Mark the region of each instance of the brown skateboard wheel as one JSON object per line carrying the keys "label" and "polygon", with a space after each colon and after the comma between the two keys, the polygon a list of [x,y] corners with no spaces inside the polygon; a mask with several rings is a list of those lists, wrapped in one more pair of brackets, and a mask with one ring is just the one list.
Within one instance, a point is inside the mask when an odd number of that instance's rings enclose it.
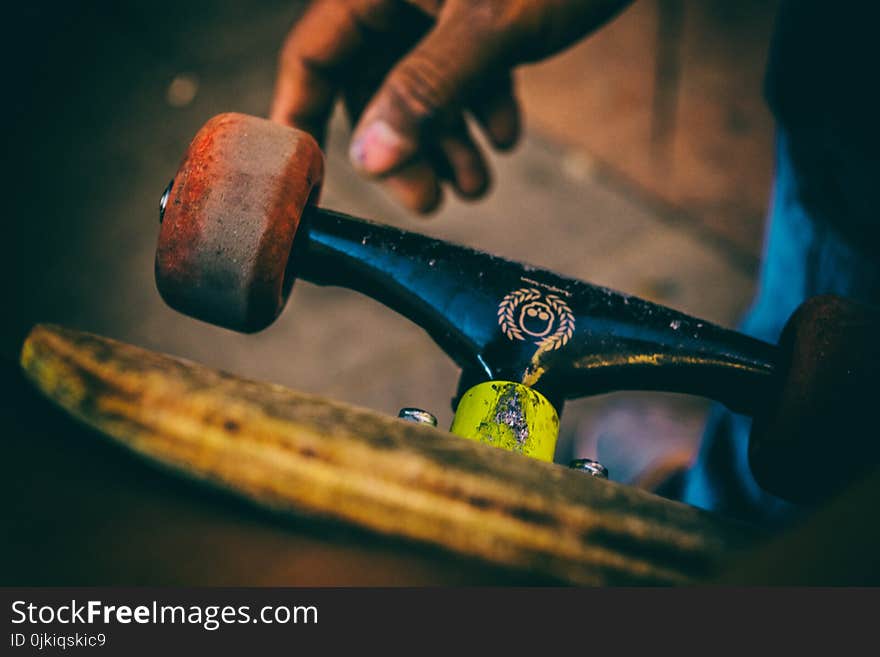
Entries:
{"label": "brown skateboard wheel", "polygon": [[242,332],[256,332],[268,326],[284,308],[293,278],[285,276],[290,253],[303,211],[317,195],[323,173],[323,156],[315,140],[309,134],[255,117],[229,112],[210,119],[194,137],[166,194],[154,268],[158,290],[163,298],[174,309],[196,318]]}

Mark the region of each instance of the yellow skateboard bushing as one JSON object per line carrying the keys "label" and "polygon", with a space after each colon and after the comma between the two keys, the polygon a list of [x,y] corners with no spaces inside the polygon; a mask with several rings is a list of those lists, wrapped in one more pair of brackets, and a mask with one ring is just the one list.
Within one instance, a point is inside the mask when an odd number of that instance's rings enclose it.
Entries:
{"label": "yellow skateboard bushing", "polygon": [[450,432],[458,436],[523,454],[543,461],[552,462],[559,430],[559,419],[556,409],[542,394],[520,383],[505,381],[488,381],[476,385],[464,393],[458,405]]}

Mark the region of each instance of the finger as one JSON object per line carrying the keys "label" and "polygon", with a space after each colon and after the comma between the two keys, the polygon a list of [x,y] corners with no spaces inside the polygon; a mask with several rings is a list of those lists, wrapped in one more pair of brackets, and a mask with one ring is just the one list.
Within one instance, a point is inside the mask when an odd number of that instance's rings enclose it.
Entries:
{"label": "finger", "polygon": [[414,49],[393,68],[367,106],[354,132],[350,152],[353,164],[371,175],[387,174],[414,157],[424,145],[423,135],[437,119],[445,114],[460,112],[461,101],[495,63],[497,52],[492,38],[480,33],[474,34],[474,27],[467,21],[456,18],[439,23]]}
{"label": "finger", "polygon": [[521,128],[521,114],[518,102],[515,97],[511,79],[509,75],[505,75],[502,79],[487,88],[485,92],[476,94],[470,105],[471,111],[494,147],[500,150],[507,150],[513,147],[519,139]]}
{"label": "finger", "polygon": [[395,200],[408,209],[419,214],[427,214],[437,209],[442,199],[442,194],[437,173],[433,165],[424,159],[417,159],[402,167],[398,171],[382,180],[383,185],[386,190]]}
{"label": "finger", "polygon": [[[450,169],[443,154],[438,149],[433,157],[416,157],[381,179],[381,183],[387,192],[399,203],[408,209],[421,214],[432,212],[442,201],[442,192],[440,181],[446,171]],[[388,71],[393,65],[394,61],[388,61],[383,71],[381,64],[372,68],[345,86],[343,96],[346,111],[352,124],[356,123],[368,102],[372,98]]]}
{"label": "finger", "polygon": [[278,72],[270,114],[272,120],[309,131],[317,137],[322,137],[333,108],[341,80],[346,69],[367,47],[372,24],[380,25],[390,20],[390,10],[366,9],[368,5],[386,5],[390,3],[344,3],[331,0],[319,0],[310,6],[291,31],[281,51]]}
{"label": "finger", "polygon": [[490,181],[490,174],[483,155],[471,136],[464,120],[460,119],[455,126],[442,134],[438,140],[438,155],[443,158],[444,162],[440,171],[445,171],[455,190],[460,197],[467,199],[479,198],[487,191]]}

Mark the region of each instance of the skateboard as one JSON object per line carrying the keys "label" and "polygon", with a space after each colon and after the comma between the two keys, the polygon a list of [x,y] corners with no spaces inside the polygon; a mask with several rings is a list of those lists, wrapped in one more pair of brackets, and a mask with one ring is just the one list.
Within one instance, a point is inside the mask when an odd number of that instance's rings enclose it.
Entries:
{"label": "skateboard", "polygon": [[716,576],[736,555],[763,538],[758,530],[616,482],[460,437],[437,428],[400,419],[266,383],[250,381],[200,365],[91,334],[49,325],[39,325],[28,335],[20,360],[27,379],[58,407],[105,438],[170,473],[231,494],[267,511],[293,517],[316,517],[423,544],[544,581],[589,585],[618,584],[683,584]]}
{"label": "skateboard", "polygon": [[[197,319],[248,334],[266,327],[281,313],[296,279],[351,288],[374,298],[422,327],[462,370],[451,428],[443,430],[424,409],[406,409],[396,418],[222,372],[170,356],[58,326],[37,325],[24,344],[20,361],[25,375],[45,397],[81,423],[175,477],[195,481],[280,517],[317,518],[469,559],[536,580],[580,584],[681,584],[714,579],[767,537],[758,529],[608,480],[601,465],[587,460],[569,468],[552,462],[561,412],[567,399],[617,390],[660,390],[701,395],[756,417],[766,412],[789,375],[790,354],[779,347],[641,299],[460,246],[342,214],[317,206],[324,159],[310,135],[241,114],[222,114],[210,120],[196,136],[161,200],[155,271],[158,290],[170,306]],[[799,315],[807,327],[833,304],[818,302]],[[833,478],[806,481],[811,495]]]}

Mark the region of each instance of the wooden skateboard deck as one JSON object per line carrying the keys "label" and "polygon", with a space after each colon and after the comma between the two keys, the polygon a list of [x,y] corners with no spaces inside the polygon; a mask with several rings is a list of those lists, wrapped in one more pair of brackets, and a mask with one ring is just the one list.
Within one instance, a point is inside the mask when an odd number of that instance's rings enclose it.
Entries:
{"label": "wooden skateboard deck", "polygon": [[715,576],[735,554],[761,538],[757,530],[639,490],[466,440],[442,431],[270,384],[250,381],[190,362],[101,337],[55,326],[39,325],[31,332],[22,350],[21,363],[27,378],[45,395],[72,416],[124,447],[176,474],[205,483],[282,514],[317,516],[435,547],[540,578],[577,584],[672,584],[692,582]]}

